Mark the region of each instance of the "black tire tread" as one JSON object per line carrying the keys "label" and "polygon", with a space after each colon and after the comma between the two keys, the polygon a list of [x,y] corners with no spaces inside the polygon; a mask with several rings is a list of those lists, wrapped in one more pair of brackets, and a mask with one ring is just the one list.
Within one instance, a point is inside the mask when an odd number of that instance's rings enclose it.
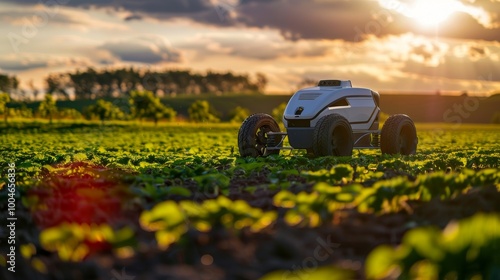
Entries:
{"label": "black tire tread", "polygon": [[[416,136],[416,129],[414,123],[408,115],[402,114],[397,114],[389,117],[384,124],[381,133],[380,142],[382,154],[388,154],[392,155],[399,154],[400,152],[398,147],[398,143],[400,131],[405,122],[410,125]],[[414,154],[416,150],[416,142],[415,147],[411,152],[402,155],[407,155]]]}
{"label": "black tire tread", "polygon": [[[319,120],[314,130],[313,137],[313,152],[314,156],[352,156],[353,142],[352,129],[349,123],[346,118],[338,114],[332,114],[323,117]],[[335,126],[343,122],[347,123],[351,136],[349,140],[351,144],[351,148],[346,151],[336,154],[334,150],[332,154],[328,149],[328,144],[331,136],[329,132],[331,127]]]}
{"label": "black tire tread", "polygon": [[[276,132],[280,131],[279,126],[272,116],[262,113],[258,113],[250,116],[243,122],[239,130],[238,137],[238,146],[241,157],[254,157],[263,156],[254,146],[251,142],[251,137],[253,137],[259,123],[266,120],[270,121],[271,130]],[[274,150],[269,152],[269,154],[279,154],[279,150]]]}

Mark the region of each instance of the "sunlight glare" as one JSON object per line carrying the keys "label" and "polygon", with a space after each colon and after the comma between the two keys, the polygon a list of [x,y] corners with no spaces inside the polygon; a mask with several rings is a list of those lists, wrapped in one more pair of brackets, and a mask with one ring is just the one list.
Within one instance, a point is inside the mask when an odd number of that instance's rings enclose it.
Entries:
{"label": "sunlight glare", "polygon": [[451,14],[459,10],[461,3],[455,0],[442,0],[438,1],[428,0],[417,0],[410,4],[407,11],[407,16],[416,20],[420,24],[426,26],[434,26],[439,24],[446,20]]}
{"label": "sunlight glare", "polygon": [[[436,26],[442,23],[452,14],[456,12],[464,12],[469,14],[476,18],[483,16],[484,12],[480,14],[481,10],[465,5],[457,0],[413,0],[409,1],[391,0],[379,0],[379,4],[383,7],[397,12],[405,16],[414,20],[419,24],[425,27],[431,27]],[[474,11],[475,15],[472,14]]]}

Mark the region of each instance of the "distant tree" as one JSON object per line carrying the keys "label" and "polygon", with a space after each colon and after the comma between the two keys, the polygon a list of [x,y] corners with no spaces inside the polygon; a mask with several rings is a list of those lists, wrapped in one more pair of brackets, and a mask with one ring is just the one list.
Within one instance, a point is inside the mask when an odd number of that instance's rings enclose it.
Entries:
{"label": "distant tree", "polygon": [[28,85],[32,93],[33,99],[34,100],[36,101],[38,96],[40,92],[35,86],[33,80],[30,80],[28,83]]}
{"label": "distant tree", "polygon": [[166,119],[170,121],[174,120],[177,114],[175,110],[162,104],[159,98],[155,97],[151,91],[132,91],[131,96],[129,100],[133,117],[140,119],[146,118],[148,119],[152,119],[156,126],[160,119]]}
{"label": "distant tree", "polygon": [[44,100],[40,103],[38,110],[40,116],[44,118],[48,118],[50,123],[52,124],[53,118],[57,112],[57,107],[56,102],[53,98],[51,94],[45,94]]}
{"label": "distant tree", "polygon": [[14,108],[9,109],[9,116],[24,118],[33,118],[33,111],[32,109],[27,107],[26,104],[23,103],[20,108],[18,108],[12,109]]}
{"label": "distant tree", "polygon": [[97,82],[97,72],[93,68],[89,68],[83,72],[78,71],[75,73],[70,73],[69,78],[71,81],[70,85],[74,88],[75,99],[92,99],[95,97],[95,93]]}
{"label": "distant tree", "polygon": [[257,78],[256,84],[257,90],[261,93],[263,93],[264,92],[267,85],[268,81],[267,77],[264,74],[260,73],[256,73],[256,80]]}
{"label": "distant tree", "polygon": [[231,113],[229,113],[230,122],[234,123],[238,123],[242,122],[250,115],[250,111],[248,109],[238,106],[229,112]]}
{"label": "distant tree", "polygon": [[[46,87],[46,92],[50,92],[53,96],[57,96],[58,98],[69,99],[69,95],[68,90],[70,81],[69,80],[66,74],[51,74],[45,79]],[[36,100],[36,95],[35,98]]]}
{"label": "distant tree", "polygon": [[495,115],[492,116],[491,123],[496,124],[500,124],[500,111],[497,112],[493,114]]}
{"label": "distant tree", "polygon": [[282,121],[283,116],[287,105],[287,103],[281,103],[280,105],[272,110],[272,117],[279,123],[283,122]]}
{"label": "distant tree", "polygon": [[191,104],[191,105],[189,109],[188,110],[189,116],[191,121],[196,122],[211,122],[211,123],[220,121],[219,117],[216,115],[218,114],[210,105],[208,101],[202,100],[198,100]]}
{"label": "distant tree", "polygon": [[143,77],[139,72],[130,67],[131,68],[118,69],[111,73],[110,78],[112,79],[122,96],[130,96],[133,90],[139,90],[138,85],[140,85],[144,82]]}
{"label": "distant tree", "polygon": [[17,77],[0,74],[0,92],[5,92],[10,94],[14,94],[14,91],[18,89],[19,83]]}
{"label": "distant tree", "polygon": [[10,103],[11,100],[9,94],[0,92],[0,113],[3,114],[4,118],[4,122],[6,123],[8,122],[9,108],[7,107],[8,103]]}
{"label": "distant tree", "polygon": [[15,99],[17,101],[22,101],[20,102],[28,101],[30,98],[27,90],[23,89],[18,89],[14,90],[12,94],[13,94],[13,98],[11,99]]}
{"label": "distant tree", "polygon": [[108,120],[123,119],[125,115],[123,111],[112,103],[104,100],[100,99],[93,105],[88,106],[84,111],[86,119],[91,119],[97,117],[101,122],[101,124],[104,124],[104,120]]}
{"label": "distant tree", "polygon": [[61,108],[58,112],[57,114],[59,119],[68,119],[75,120],[82,119],[83,117],[81,112],[73,108]]}

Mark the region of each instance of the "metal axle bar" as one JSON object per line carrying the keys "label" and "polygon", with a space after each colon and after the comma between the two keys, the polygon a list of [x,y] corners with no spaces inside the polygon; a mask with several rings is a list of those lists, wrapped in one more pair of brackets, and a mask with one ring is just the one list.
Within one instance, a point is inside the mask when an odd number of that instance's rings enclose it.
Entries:
{"label": "metal axle bar", "polygon": [[282,147],[267,147],[266,150],[294,150],[294,148],[289,146],[286,146]]}
{"label": "metal axle bar", "polygon": [[273,135],[274,137],[274,135],[287,136],[287,132],[268,132],[265,134],[269,135]]}

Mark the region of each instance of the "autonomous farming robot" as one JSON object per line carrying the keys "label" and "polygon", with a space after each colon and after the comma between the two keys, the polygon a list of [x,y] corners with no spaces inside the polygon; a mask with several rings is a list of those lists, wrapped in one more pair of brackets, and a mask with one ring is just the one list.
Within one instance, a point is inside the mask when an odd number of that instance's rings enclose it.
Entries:
{"label": "autonomous farming robot", "polygon": [[[329,156],[351,156],[353,149],[381,149],[382,154],[395,154],[408,155],[415,154],[418,142],[416,129],[413,121],[408,115],[398,114],[390,116],[379,131],[380,95],[376,92],[366,88],[353,88],[350,80],[321,80],[317,86],[299,90],[291,98],[286,107],[283,118],[283,122],[286,132],[281,132],[278,124],[274,118],[267,114],[260,113],[249,116],[241,125],[238,135],[238,144],[240,155],[244,157],[256,157],[277,154],[284,149],[306,149],[308,153],[316,157]],[[284,147],[283,142],[287,136],[290,147]]]}

